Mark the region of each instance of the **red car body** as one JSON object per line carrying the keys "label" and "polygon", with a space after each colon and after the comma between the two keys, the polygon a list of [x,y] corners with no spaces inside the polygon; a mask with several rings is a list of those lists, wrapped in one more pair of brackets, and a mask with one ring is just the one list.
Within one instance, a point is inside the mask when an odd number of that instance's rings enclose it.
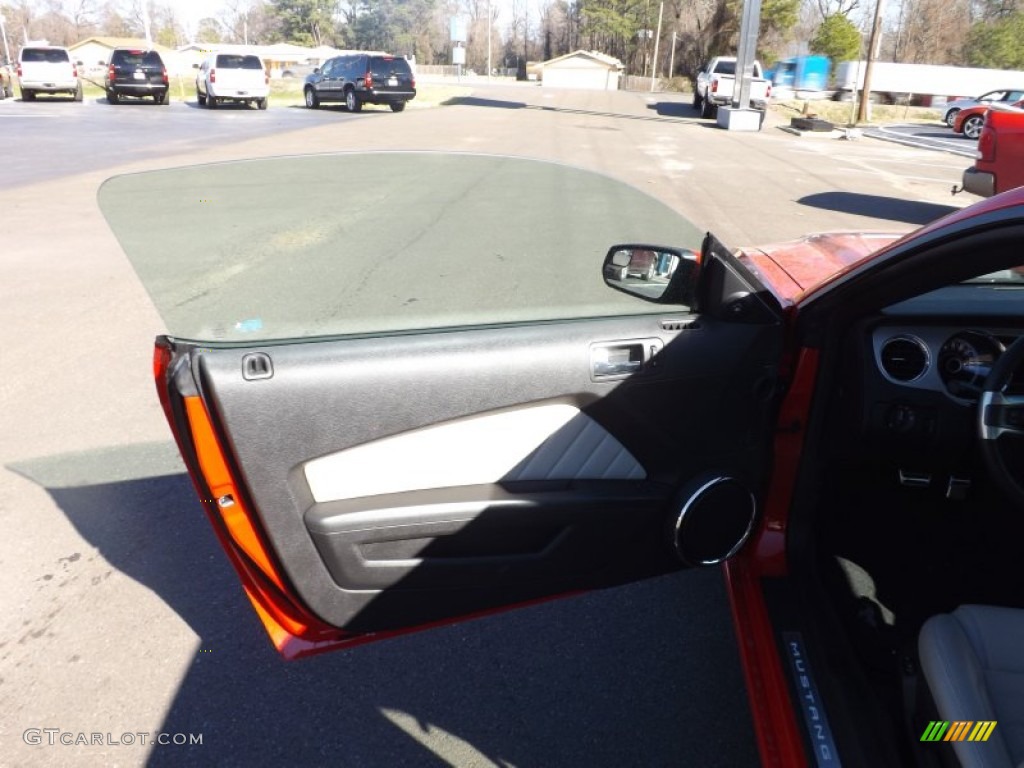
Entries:
{"label": "red car body", "polygon": [[985,123],[978,141],[977,159],[975,165],[965,170],[963,176],[963,189],[979,196],[988,197],[1024,185],[1024,113],[991,110],[986,114]]}

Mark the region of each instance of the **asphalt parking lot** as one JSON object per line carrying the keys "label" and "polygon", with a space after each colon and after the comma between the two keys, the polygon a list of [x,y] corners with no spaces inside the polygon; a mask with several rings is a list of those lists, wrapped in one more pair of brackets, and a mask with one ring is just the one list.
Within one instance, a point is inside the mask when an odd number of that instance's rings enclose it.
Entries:
{"label": "asphalt parking lot", "polygon": [[[687,100],[662,94],[563,92],[524,87],[477,87],[437,108],[362,113],[282,107],[205,111],[180,100],[168,105],[1,101],[0,295],[0,517],[9,533],[0,542],[5,573],[0,648],[0,763],[7,765],[267,764],[596,766],[753,764],[757,758],[719,571],[689,572],[290,664],[278,661],[211,534],[174,450],[150,380],[152,340],[164,327],[97,208],[96,189],[111,174],[259,156],[393,149],[488,152],[552,159],[612,175],[644,190],[733,245],[773,242],[825,230],[907,231],[972,201],[948,192],[969,162],[959,155],[863,138],[852,141],[795,137],[777,130],[774,117],[760,134],[727,134],[698,119]],[[76,733],[202,734],[202,745],[49,745],[26,743],[27,728]]]}
{"label": "asphalt parking lot", "polygon": [[977,141],[969,139],[962,134],[955,134],[951,128],[940,124],[926,125],[909,123],[885,125],[869,129],[865,132],[869,137],[898,143],[917,148],[939,151],[974,159]]}

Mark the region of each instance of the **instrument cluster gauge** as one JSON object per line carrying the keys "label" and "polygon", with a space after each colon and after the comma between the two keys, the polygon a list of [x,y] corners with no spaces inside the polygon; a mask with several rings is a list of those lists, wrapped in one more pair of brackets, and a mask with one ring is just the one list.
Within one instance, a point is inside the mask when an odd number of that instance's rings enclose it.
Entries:
{"label": "instrument cluster gauge", "polygon": [[939,352],[938,359],[938,371],[949,393],[955,397],[975,402],[980,395],[981,389],[995,362],[1005,348],[999,340],[984,331],[966,330],[953,335],[945,342]]}

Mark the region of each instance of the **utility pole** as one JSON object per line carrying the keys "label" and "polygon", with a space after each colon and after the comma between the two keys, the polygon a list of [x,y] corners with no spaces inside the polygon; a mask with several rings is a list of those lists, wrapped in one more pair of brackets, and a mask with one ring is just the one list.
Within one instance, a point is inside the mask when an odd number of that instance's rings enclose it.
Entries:
{"label": "utility pole", "polygon": [[674,57],[676,46],[676,33],[677,32],[673,31],[672,36],[672,44],[670,54],[670,63],[669,67],[668,76],[670,80],[674,75]]}
{"label": "utility pole", "polygon": [[876,5],[867,54],[867,60],[858,116],[858,122],[864,122],[868,120],[868,107],[870,99],[872,70],[877,53],[879,42],[883,4],[884,0],[876,0]]}
{"label": "utility pole", "polygon": [[147,48],[153,48],[151,30],[151,23],[147,4],[149,0],[142,0],[141,7],[142,18]]}
{"label": "utility pole", "polygon": [[528,62],[528,0],[524,4],[524,53],[523,62],[524,60],[523,68],[525,79],[528,80],[528,74],[527,70]]}
{"label": "utility pole", "polygon": [[650,91],[654,92],[657,73],[657,64],[660,38],[662,29],[662,25],[664,5],[664,0],[662,0],[659,10],[659,15],[652,64],[652,73]]}
{"label": "utility pole", "polygon": [[0,37],[2,37],[5,57],[5,62],[10,63],[11,61],[6,28],[5,24],[5,20],[2,14],[0,14]]}
{"label": "utility pole", "polygon": [[487,79],[490,83],[492,74],[492,20],[491,0],[488,0],[487,9],[487,22],[488,28],[487,32],[488,36],[487,47]]}

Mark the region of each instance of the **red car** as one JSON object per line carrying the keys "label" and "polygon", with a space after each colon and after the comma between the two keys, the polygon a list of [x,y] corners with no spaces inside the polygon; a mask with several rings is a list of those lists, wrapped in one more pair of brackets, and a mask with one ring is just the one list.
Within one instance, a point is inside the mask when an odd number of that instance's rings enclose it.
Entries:
{"label": "red car", "polygon": [[964,170],[961,189],[986,198],[1024,185],[1024,112],[989,111],[985,117],[985,122],[978,143],[975,165]]}
{"label": "red car", "polygon": [[952,125],[953,133],[961,133],[966,137],[972,139],[979,139],[984,122],[986,112],[993,110],[1011,112],[1024,112],[1024,100],[1019,100],[1010,105],[992,104],[984,104],[960,110],[955,116]]}
{"label": "red car", "polygon": [[[155,341],[154,371],[159,398],[210,522],[275,648],[291,660],[539,601],[688,568],[720,567],[726,582],[762,761],[770,765],[1020,764],[1024,655],[1024,583],[1019,560],[1024,531],[1024,189],[991,198],[905,236],[842,233],[735,252],[635,187],[563,165],[507,157],[405,152],[275,158],[118,177],[104,184],[98,201],[169,329]],[[619,280],[612,269],[637,250],[660,252],[665,282]],[[316,220],[307,216],[310,198],[332,200]]]}

